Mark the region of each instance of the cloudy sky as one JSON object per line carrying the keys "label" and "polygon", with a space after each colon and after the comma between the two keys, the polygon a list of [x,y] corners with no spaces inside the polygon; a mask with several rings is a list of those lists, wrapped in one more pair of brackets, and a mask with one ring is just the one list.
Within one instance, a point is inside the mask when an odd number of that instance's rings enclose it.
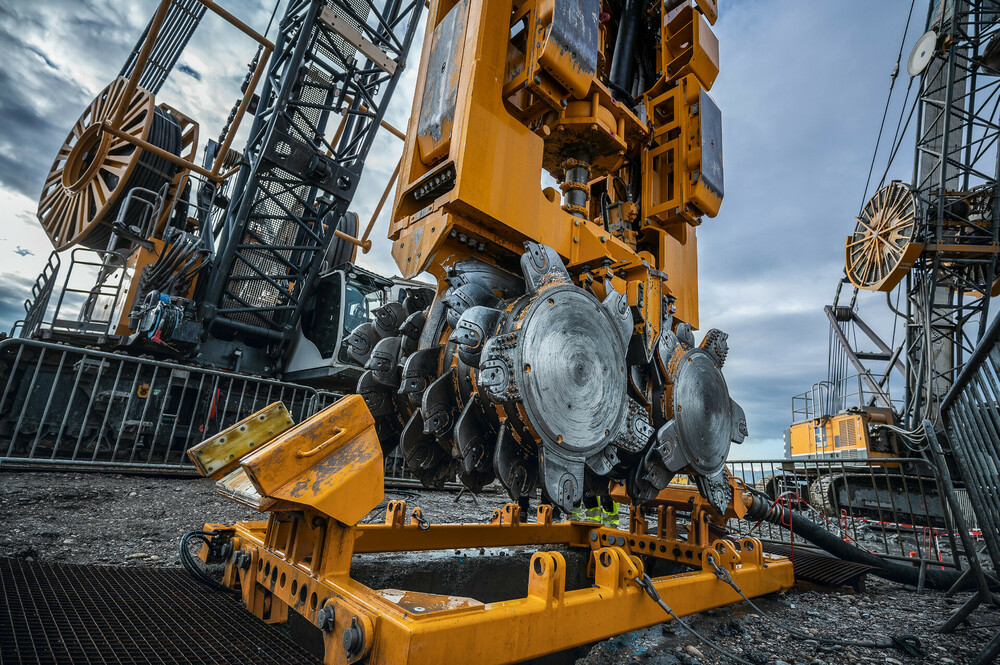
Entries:
{"label": "cloudy sky", "polygon": [[[738,453],[743,458],[780,455],[780,435],[789,422],[791,397],[826,376],[828,326],[821,308],[831,300],[841,271],[844,238],[853,229],[910,3],[902,0],[722,0],[716,30],[721,46],[721,72],[712,93],[723,112],[726,196],[720,215],[699,228],[702,328],[718,327],[730,333],[730,357],[725,370],[733,395],[746,409],[752,436]],[[34,216],[39,192],[54,155],[87,103],[116,75],[158,0],[0,0],[0,38],[5,56],[0,81],[0,331],[24,315],[22,304],[52,248]],[[202,124],[202,137],[216,136],[235,99],[255,45],[233,30],[207,17],[158,98],[183,110]],[[367,221],[401,151],[401,142],[385,133],[373,152],[354,208]],[[887,132],[892,134],[908,80],[905,59],[922,30],[927,0],[919,0],[904,50]],[[222,4],[262,31],[273,6],[272,0],[223,0]],[[385,274],[396,274],[384,233],[387,218],[384,212],[373,249],[360,263]],[[387,119],[405,128],[415,77],[416,51]],[[860,306],[890,336],[882,297],[861,297]],[[889,176],[908,180],[912,161],[912,139],[907,139]],[[884,166],[884,147],[877,172]]]}

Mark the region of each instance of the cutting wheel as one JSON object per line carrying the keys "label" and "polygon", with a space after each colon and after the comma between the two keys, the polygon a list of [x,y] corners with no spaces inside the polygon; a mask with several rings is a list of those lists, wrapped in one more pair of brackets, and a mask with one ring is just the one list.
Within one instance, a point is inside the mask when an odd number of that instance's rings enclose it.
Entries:
{"label": "cutting wheel", "polygon": [[893,182],[881,188],[867,203],[856,221],[856,227],[853,235],[847,238],[845,249],[845,265],[847,274],[852,283],[859,288],[875,291],[891,291],[902,279],[922,252],[923,246],[915,241],[919,204],[918,198],[910,187],[898,182]]}
{"label": "cutting wheel", "polygon": [[[66,140],[59,150],[46,179],[39,202],[37,216],[56,249],[61,250],[77,244],[102,248],[110,229],[103,222],[115,212],[130,187],[130,179],[141,160],[141,151],[130,143],[103,130],[102,122],[113,117],[121,103],[127,79],[119,77],[98,94],[73,126]],[[158,139],[151,135],[158,120],[162,123],[163,115],[156,112],[152,93],[137,88],[129,101],[120,130],[144,140]]]}

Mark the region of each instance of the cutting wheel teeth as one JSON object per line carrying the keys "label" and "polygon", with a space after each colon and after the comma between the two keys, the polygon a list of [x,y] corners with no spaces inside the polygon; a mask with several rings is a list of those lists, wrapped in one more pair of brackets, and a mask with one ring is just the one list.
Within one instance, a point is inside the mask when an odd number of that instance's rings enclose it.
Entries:
{"label": "cutting wheel teeth", "polygon": [[[690,443],[681,455],[673,394],[683,358],[700,353],[711,359],[705,371],[718,373],[729,352],[725,333],[710,331],[698,349],[690,326],[683,323],[673,328],[671,314],[664,315],[663,332],[657,339],[648,339],[636,324],[626,296],[613,288],[610,276],[602,282],[587,281],[584,288],[576,286],[559,256],[549,247],[529,242],[520,263],[521,278],[473,259],[460,262],[447,272],[444,289],[432,303],[409,297],[374,310],[375,322],[356,327],[347,340],[351,355],[366,367],[357,387],[371,410],[386,455],[397,445],[410,471],[426,486],[437,487],[456,478],[475,493],[497,479],[515,501],[541,487],[544,500],[569,510],[586,495],[607,493],[609,478],[624,480],[627,493],[637,502],[650,501],[678,472],[689,473]],[[564,416],[548,418],[552,407],[537,411],[541,394],[573,382],[567,367],[540,356],[550,383],[537,384],[546,374],[531,373],[530,363],[518,359],[545,342],[547,325],[555,326],[553,336],[586,330],[563,351],[570,357],[591,340],[602,359],[595,364],[601,384],[618,381],[623,392],[595,395],[592,388],[579,388],[583,406],[621,403],[605,413],[598,429],[581,430],[580,420]],[[698,485],[713,503],[725,495],[724,476],[715,472]],[[746,430],[742,410],[732,401],[732,441],[741,442]],[[568,447],[551,431],[554,425],[576,431]],[[525,328],[534,312],[542,312],[535,328]],[[720,430],[715,439],[731,436]]]}

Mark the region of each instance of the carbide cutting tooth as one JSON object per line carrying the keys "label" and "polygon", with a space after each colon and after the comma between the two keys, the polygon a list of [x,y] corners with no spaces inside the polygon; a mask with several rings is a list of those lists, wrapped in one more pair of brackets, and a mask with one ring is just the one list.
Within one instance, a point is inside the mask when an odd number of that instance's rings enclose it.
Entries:
{"label": "carbide cutting tooth", "polygon": [[525,251],[520,260],[520,265],[528,291],[534,293],[544,286],[559,283],[572,283],[572,279],[558,254],[555,250],[546,245],[529,241],[524,243]]}
{"label": "carbide cutting tooth", "polygon": [[440,488],[446,482],[451,465],[451,456],[442,449],[434,438],[424,433],[424,423],[421,415],[418,411],[413,413],[400,435],[400,449],[407,466],[423,485],[434,488]]}
{"label": "carbide cutting tooth", "polygon": [[423,330],[427,319],[427,315],[425,311],[418,311],[408,316],[400,325],[399,332],[405,337],[413,340],[418,341]]}
{"label": "carbide cutting tooth", "polygon": [[424,422],[424,432],[435,436],[443,447],[447,450],[451,449],[452,443],[451,436],[454,423],[455,402],[454,385],[454,368],[449,368],[447,372],[438,378],[424,391],[421,404],[421,411]]}
{"label": "carbide cutting tooth", "polygon": [[397,409],[393,399],[392,393],[376,380],[371,370],[366,370],[361,376],[358,383],[357,392],[361,395],[373,417],[377,418],[396,413]]}
{"label": "carbide cutting tooth", "polygon": [[676,336],[681,345],[687,349],[693,348],[695,345],[694,336],[692,330],[691,325],[687,323],[682,323],[677,327]]}
{"label": "carbide cutting tooth", "polygon": [[399,388],[401,376],[401,368],[399,364],[401,349],[401,340],[399,336],[382,338],[375,346],[371,353],[369,360],[365,363],[365,369],[370,370],[375,381],[382,385],[395,391]]}
{"label": "carbide cutting tooth", "polygon": [[403,301],[403,308],[407,317],[413,314],[427,309],[433,299],[433,290],[429,287],[427,288],[410,288],[405,290],[406,296]]}
{"label": "carbide cutting tooth", "polygon": [[469,283],[450,290],[442,300],[443,304],[447,307],[447,319],[450,326],[454,328],[462,314],[471,307],[478,306],[494,307],[500,302],[490,289],[476,283]]}
{"label": "carbide cutting tooth", "polygon": [[497,436],[493,458],[493,467],[497,478],[505,488],[512,500],[516,501],[521,497],[534,491],[538,481],[538,466],[536,457],[526,457],[510,433],[510,427],[507,421],[503,421],[500,425]]}
{"label": "carbide cutting tooth", "polygon": [[665,487],[672,479],[674,474],[665,471],[661,467],[655,470],[651,469],[647,464],[640,462],[631,469],[625,480],[625,487],[627,495],[636,503],[645,503],[655,498],[659,491],[650,481],[650,477],[655,477]]}
{"label": "carbide cutting tooth", "polygon": [[670,365],[671,360],[677,351],[679,344],[678,338],[673,331],[666,330],[660,336],[654,350],[654,359],[656,368],[663,379],[668,382],[672,382],[673,378],[671,374]]}
{"label": "carbide cutting tooth", "polygon": [[449,284],[456,287],[463,284],[474,283],[481,285],[504,298],[523,294],[523,283],[519,276],[503,270],[495,266],[476,259],[467,259],[457,263],[450,273]]}
{"label": "carbide cutting tooth", "polygon": [[473,394],[458,417],[454,430],[455,446],[460,459],[459,476],[463,483],[474,492],[478,492],[495,477],[492,465],[492,446],[495,441],[483,422],[477,395]]}
{"label": "carbide cutting tooth", "polygon": [[407,357],[403,364],[399,393],[407,396],[413,406],[420,407],[423,393],[436,376],[443,347],[437,346],[426,349],[421,349],[414,352]]}
{"label": "carbide cutting tooth", "polygon": [[731,400],[731,407],[733,414],[733,428],[731,436],[732,443],[742,444],[749,433],[745,414],[741,406],[735,400]]}
{"label": "carbide cutting tooth", "polygon": [[376,381],[371,371],[364,371],[359,380],[357,392],[364,400],[372,416],[375,420],[377,436],[384,455],[388,454],[397,445],[401,421],[399,411],[394,399],[394,394]]}
{"label": "carbide cutting tooth", "polygon": [[629,366],[629,383],[630,395],[644,407],[648,409],[651,404],[652,387],[651,382],[650,371],[653,371],[651,367],[636,364]]}
{"label": "carbide cutting tooth", "polygon": [[607,311],[616,325],[618,334],[621,339],[623,349],[627,349],[633,333],[634,323],[633,317],[625,294],[619,293],[612,288],[608,288],[607,295],[601,303],[602,307]]}
{"label": "carbide cutting tooth", "polygon": [[418,347],[418,342],[406,336],[400,335],[401,349],[401,357],[406,357],[413,353]]}
{"label": "carbide cutting tooth", "polygon": [[461,360],[470,366],[478,367],[485,342],[495,331],[501,312],[495,309],[483,306],[473,306],[466,310],[459,319],[448,340],[458,345],[458,353]]}
{"label": "carbide cutting tooth", "polygon": [[380,335],[384,337],[397,334],[399,329],[406,317],[405,311],[402,303],[393,301],[372,310],[372,314],[375,318],[375,325]]}
{"label": "carbide cutting tooth", "polygon": [[373,324],[366,322],[356,327],[350,334],[345,341],[349,348],[349,353],[352,359],[360,365],[364,366],[368,360],[374,347],[382,337]]}

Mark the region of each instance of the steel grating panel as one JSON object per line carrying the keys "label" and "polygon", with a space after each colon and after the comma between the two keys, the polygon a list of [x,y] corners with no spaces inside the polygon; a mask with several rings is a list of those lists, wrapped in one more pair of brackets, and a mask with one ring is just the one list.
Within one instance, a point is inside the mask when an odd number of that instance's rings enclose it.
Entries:
{"label": "steel grating panel", "polygon": [[824,554],[820,554],[802,547],[795,547],[794,552],[789,545],[773,543],[767,543],[764,548],[767,552],[791,558],[793,563],[795,579],[836,587],[843,586],[855,586],[862,575],[873,569],[871,566],[846,561]]}
{"label": "steel grating panel", "polygon": [[321,661],[303,649],[276,627],[268,625],[249,614],[238,602],[195,581],[182,569],[135,568],[47,564],[0,558],[0,663],[7,665],[78,665],[105,664],[130,665],[297,665],[317,664]]}

